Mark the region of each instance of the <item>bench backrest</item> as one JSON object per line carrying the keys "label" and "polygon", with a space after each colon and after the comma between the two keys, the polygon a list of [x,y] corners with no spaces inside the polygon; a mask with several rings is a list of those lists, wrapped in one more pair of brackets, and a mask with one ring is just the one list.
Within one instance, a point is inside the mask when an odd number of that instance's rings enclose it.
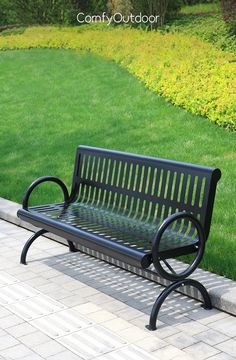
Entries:
{"label": "bench backrest", "polygon": [[181,211],[189,212],[196,216],[202,224],[208,237],[211,222],[216,186],[221,174],[219,169],[156,158],[84,146],[80,146],[77,151],[72,188],[72,198],[98,206],[132,218],[145,223],[159,222],[164,220],[169,215]]}

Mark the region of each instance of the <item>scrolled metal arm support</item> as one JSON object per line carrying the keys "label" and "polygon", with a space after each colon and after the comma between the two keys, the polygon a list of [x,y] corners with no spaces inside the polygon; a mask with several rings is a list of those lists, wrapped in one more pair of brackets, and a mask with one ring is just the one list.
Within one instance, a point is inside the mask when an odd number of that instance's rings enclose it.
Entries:
{"label": "scrolled metal arm support", "polygon": [[[200,292],[203,298],[203,306],[207,309],[211,309],[212,307],[211,301],[208,293],[206,289],[202,284],[195,280],[191,279],[186,279],[196,268],[200,262],[202,258],[204,251],[206,238],[204,230],[200,222],[191,214],[184,212],[180,212],[169,216],[164,220],[158,229],[156,233],[155,239],[153,243],[152,249],[152,253],[153,263],[158,274],[166,279],[174,282],[165,288],[156,300],[153,306],[152,311],[150,317],[149,325],[146,327],[150,330],[156,330],[156,323],[159,311],[163,303],[170,293],[176,290],[180,287],[186,285],[194,287]],[[180,220],[185,219],[189,220],[197,231],[198,238],[197,249],[196,247],[197,252],[196,256],[192,263],[187,267],[187,269],[178,274],[174,272],[170,274],[162,267],[161,262],[162,258],[159,249],[161,240],[164,233],[171,224],[180,219]],[[168,268],[173,271],[172,267],[167,263]]]}
{"label": "scrolled metal arm support", "polygon": [[208,293],[206,289],[202,284],[195,280],[191,279],[185,279],[183,280],[174,282],[164,289],[155,302],[153,306],[152,311],[150,317],[149,325],[145,326],[151,331],[156,330],[156,323],[158,315],[158,314],[163,303],[170,293],[182,286],[186,286],[186,285],[194,287],[201,293],[203,300],[202,308],[203,307],[208,310],[212,309],[212,305],[211,300]]}
{"label": "scrolled metal arm support", "polygon": [[[206,238],[204,230],[201,224],[198,219],[197,219],[191,214],[184,212],[181,212],[171,215],[164,220],[158,229],[156,233],[155,239],[153,243],[152,249],[152,253],[153,263],[158,274],[167,279],[171,281],[174,281],[183,279],[190,275],[197,267],[201,260],[204,252]],[[170,274],[166,271],[165,271],[160,263],[161,260],[160,255],[159,246],[163,235],[165,231],[172,223],[179,219],[188,219],[193,224],[197,231],[198,235],[198,249],[196,257],[191,265],[184,271],[179,274]]]}
{"label": "scrolled metal arm support", "polygon": [[[65,204],[69,203],[70,197],[69,199],[69,194],[66,186],[63,182],[63,181],[56,177],[50,176],[44,176],[35,180],[29,187],[25,193],[23,198],[23,202],[22,206],[24,210],[28,210],[28,204],[30,196],[33,190],[40,184],[46,182],[53,182],[59,185],[63,192],[64,196],[64,200]],[[21,254],[21,258],[20,262],[25,265],[26,265],[26,259],[27,253],[29,249],[32,244],[39,236],[43,235],[48,232],[47,230],[43,229],[41,229],[31,236],[29,240],[26,243],[23,249]],[[67,239],[70,250],[74,252],[77,251],[72,241],[68,240]]]}
{"label": "scrolled metal arm support", "polygon": [[23,209],[27,210],[28,208],[28,206],[29,198],[32,192],[35,188],[35,187],[44,182],[53,182],[59,185],[63,192],[64,196],[64,202],[67,203],[69,202],[69,194],[66,186],[63,182],[63,181],[56,177],[50,176],[44,176],[35,180],[29,187],[25,193],[23,199],[23,204],[22,202]]}

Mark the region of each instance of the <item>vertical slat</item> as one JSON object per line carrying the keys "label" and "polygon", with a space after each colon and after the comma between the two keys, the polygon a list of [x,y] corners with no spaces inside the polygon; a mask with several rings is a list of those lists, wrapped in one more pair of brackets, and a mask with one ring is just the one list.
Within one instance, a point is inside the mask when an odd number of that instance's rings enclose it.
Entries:
{"label": "vertical slat", "polygon": [[133,162],[132,160],[131,166],[132,164],[130,171],[130,176],[129,174],[130,178],[129,185],[129,190],[133,190],[134,189],[135,179],[135,178],[136,162]]}
{"label": "vertical slat", "polygon": [[139,191],[143,194],[147,193],[146,192],[147,184],[149,169],[149,167],[148,166],[144,166],[144,170],[142,176],[143,176],[141,189],[140,190],[142,191]]}
{"label": "vertical slat", "polygon": [[139,166],[138,162],[135,162],[134,164],[133,171],[132,184],[132,188],[131,186],[132,191],[136,191],[137,187],[137,181]]}
{"label": "vertical slat", "polygon": [[201,190],[201,193],[199,202],[199,206],[200,208],[205,207],[206,197],[206,190],[208,186],[209,188],[209,178],[208,180],[205,176],[203,179]]}
{"label": "vertical slat", "polygon": [[150,168],[149,182],[147,190],[147,195],[150,196],[152,195],[152,189],[154,178],[154,173],[155,169],[152,165]]}
{"label": "vertical slat", "polygon": [[174,179],[174,171],[168,170],[170,171],[169,176],[169,180],[168,187],[166,195],[166,198],[169,200],[171,200],[172,190]]}
{"label": "vertical slat", "polygon": [[200,198],[201,189],[203,180],[204,180],[204,177],[200,177],[199,175],[198,182],[196,192],[195,202],[195,206],[199,208]]}
{"label": "vertical slat", "polygon": [[174,202],[178,202],[178,196],[180,184],[181,176],[181,172],[177,172],[176,179],[174,194],[173,199]]}
{"label": "vertical slat", "polygon": [[137,174],[136,184],[135,191],[138,192],[139,192],[140,184],[141,182],[142,168],[141,164],[139,164],[138,170],[136,174]]}
{"label": "vertical slat", "polygon": [[120,172],[119,176],[119,180],[118,187],[122,188],[122,186],[124,175],[125,165],[125,161],[121,161]]}
{"label": "vertical slat", "polygon": [[91,154],[89,163],[88,165],[87,178],[88,180],[92,180],[91,179],[92,172],[94,160],[94,155],[93,157]]}
{"label": "vertical slat", "polygon": [[93,171],[93,175],[92,179],[95,183],[96,182],[98,169],[99,165],[99,157],[97,156],[95,156],[94,167]]}
{"label": "vertical slat", "polygon": [[85,153],[82,158],[82,162],[81,177],[83,179],[85,179],[87,162],[88,161],[88,157]]}
{"label": "vertical slat", "polygon": [[124,183],[124,189],[126,189],[127,191],[129,184],[130,173],[131,167],[131,162],[129,161],[127,161],[126,175]]}
{"label": "vertical slat", "polygon": [[110,169],[108,178],[107,183],[109,185],[111,185],[112,181],[112,178],[114,170],[115,161],[114,159],[110,159]]}
{"label": "vertical slat", "polygon": [[101,182],[105,184],[108,171],[109,167],[109,160],[108,158],[104,158],[103,171],[102,177],[102,181]]}
{"label": "vertical slat", "polygon": [[114,179],[114,183],[117,188],[119,187],[120,174],[121,162],[122,161],[118,160],[117,161],[115,172]]}
{"label": "vertical slat", "polygon": [[182,190],[180,198],[180,204],[183,206],[186,194],[186,188],[188,176],[188,174],[184,173],[183,183],[182,186]]}
{"label": "vertical slat", "polygon": [[193,175],[191,175],[189,186],[188,193],[188,199],[187,204],[190,208],[191,207],[193,194],[195,180],[195,176]]}
{"label": "vertical slat", "polygon": [[167,171],[166,169],[161,169],[163,170],[162,173],[161,185],[158,190],[158,195],[160,199],[163,199],[164,197],[166,185]]}
{"label": "vertical slat", "polygon": [[199,177],[197,176],[195,176],[194,180],[194,184],[192,198],[191,205],[194,206],[195,206],[196,198],[196,194],[197,188],[199,181]]}

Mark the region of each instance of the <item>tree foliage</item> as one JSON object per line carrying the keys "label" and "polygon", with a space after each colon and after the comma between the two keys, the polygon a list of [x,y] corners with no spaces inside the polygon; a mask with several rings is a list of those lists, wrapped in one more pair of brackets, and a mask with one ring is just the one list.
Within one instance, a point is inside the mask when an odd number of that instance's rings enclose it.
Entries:
{"label": "tree foliage", "polygon": [[81,11],[87,14],[99,14],[108,11],[111,15],[118,12],[126,16],[131,14],[129,13],[137,13],[141,12],[146,15],[160,15],[160,20],[159,25],[163,24],[166,18],[172,14],[177,12],[180,7],[181,0],[97,0],[0,0],[0,24],[12,24],[16,23],[21,24],[71,24],[76,23],[76,14]]}
{"label": "tree foliage", "polygon": [[222,0],[221,3],[222,8],[222,12],[224,20],[228,23],[230,27],[230,31],[234,34],[236,34],[236,1],[234,0]]}
{"label": "tree foliage", "polygon": [[78,7],[77,1],[71,0],[0,0],[0,6],[1,10],[0,15],[0,22],[12,23],[31,24],[52,24],[56,23],[67,24],[72,23],[76,16],[76,11]]}
{"label": "tree foliage", "polygon": [[108,12],[112,15],[113,15],[116,13],[120,13],[125,16],[128,16],[133,10],[133,6],[131,0],[108,0],[107,5]]}

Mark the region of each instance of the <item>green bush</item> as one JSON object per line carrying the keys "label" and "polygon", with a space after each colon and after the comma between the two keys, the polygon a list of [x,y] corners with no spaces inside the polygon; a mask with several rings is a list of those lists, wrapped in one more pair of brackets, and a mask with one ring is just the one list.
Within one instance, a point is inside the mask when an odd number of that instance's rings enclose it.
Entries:
{"label": "green bush", "polygon": [[220,14],[215,15],[199,16],[184,15],[168,23],[162,30],[164,32],[180,32],[188,35],[192,35],[197,36],[213,44],[220,49],[232,52],[236,52],[236,36],[230,34],[229,30],[229,26],[225,23]]}

